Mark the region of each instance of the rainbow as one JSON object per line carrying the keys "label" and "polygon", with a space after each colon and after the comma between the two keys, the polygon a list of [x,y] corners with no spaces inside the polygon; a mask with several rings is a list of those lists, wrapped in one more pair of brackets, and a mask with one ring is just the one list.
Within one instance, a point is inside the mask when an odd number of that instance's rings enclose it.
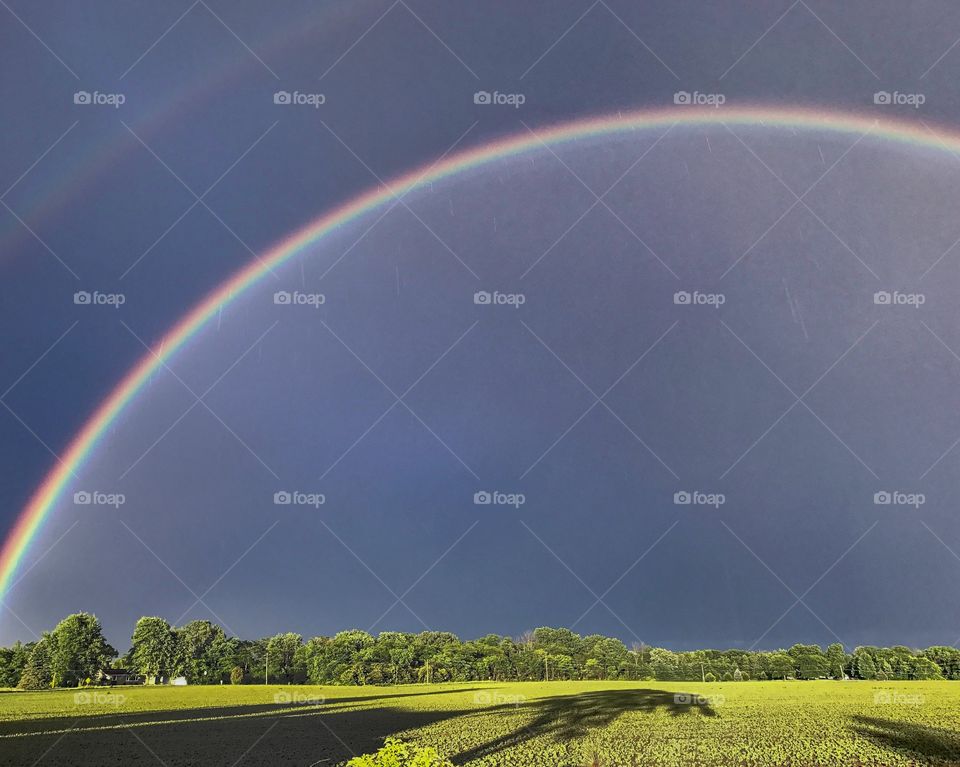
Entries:
{"label": "rainbow", "polygon": [[166,333],[157,345],[130,370],[94,412],[70,443],[60,462],[47,475],[17,519],[0,552],[0,599],[6,596],[13,577],[37,533],[69,481],[95,449],[101,436],[143,387],[152,374],[163,366],[226,304],[262,279],[267,273],[310,248],[329,233],[416,188],[489,163],[543,148],[543,144],[555,144],[631,131],[721,125],[814,130],[861,136],[868,134],[905,144],[960,153],[960,133],[934,129],[901,120],[878,119],[865,115],[821,110],[752,107],[708,109],[676,107],[583,119],[541,129],[536,134],[526,131],[456,153],[432,165],[417,169],[345,202],[273,246],[260,258],[247,265],[207,295]]}

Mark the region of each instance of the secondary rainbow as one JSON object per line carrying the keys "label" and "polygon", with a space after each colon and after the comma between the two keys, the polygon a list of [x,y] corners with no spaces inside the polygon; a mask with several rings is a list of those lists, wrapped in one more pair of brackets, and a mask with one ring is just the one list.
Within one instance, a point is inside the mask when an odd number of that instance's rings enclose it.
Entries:
{"label": "secondary rainbow", "polygon": [[69,444],[60,462],[49,472],[18,517],[0,552],[0,599],[5,597],[24,555],[70,479],[80,469],[114,419],[138,393],[148,379],[224,306],[286,261],[306,251],[333,230],[351,222],[416,188],[488,163],[543,148],[543,144],[554,144],[630,131],[663,129],[673,126],[753,126],[826,131],[860,136],[868,134],[902,143],[960,154],[960,134],[900,120],[825,110],[750,107],[701,109],[681,106],[669,109],[642,111],[579,120],[513,135],[450,155],[439,162],[415,170],[347,201],[284,239],[218,286],[173,326],[154,347],[124,377],[95,411]]}

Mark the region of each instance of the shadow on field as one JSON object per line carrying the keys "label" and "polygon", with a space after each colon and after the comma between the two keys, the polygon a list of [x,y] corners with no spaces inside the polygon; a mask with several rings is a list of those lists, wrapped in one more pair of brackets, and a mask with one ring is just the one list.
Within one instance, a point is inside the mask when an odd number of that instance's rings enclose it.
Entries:
{"label": "shadow on field", "polygon": [[957,731],[892,720],[861,716],[853,718],[856,723],[852,730],[879,746],[911,759],[937,760],[952,764],[960,764],[960,735]]}
{"label": "shadow on field", "polygon": [[707,704],[692,705],[683,702],[683,695],[654,689],[596,691],[537,700],[517,706],[508,705],[495,707],[490,710],[513,711],[534,716],[531,722],[509,734],[493,739],[482,745],[459,754],[452,760],[459,765],[475,759],[491,756],[542,736],[548,736],[559,742],[583,737],[591,730],[609,725],[623,713],[632,712],[652,713],[663,710],[675,716],[694,713],[706,716],[716,716],[716,711]]}
{"label": "shadow on field", "polygon": [[[284,704],[219,707],[68,717],[25,719],[3,723],[0,733],[0,765],[54,764],[63,767],[97,764],[107,767],[162,763],[171,767],[202,764],[206,767],[297,765],[335,766],[355,755],[377,750],[387,736],[402,730],[418,728],[452,718],[476,713],[476,709],[432,710],[428,708],[413,710],[378,705],[379,700],[436,695],[435,692],[342,698],[323,705]],[[376,708],[349,709],[353,703],[372,703]],[[464,692],[474,688],[456,688],[445,692]]]}
{"label": "shadow on field", "polygon": [[[86,714],[78,708],[76,716],[13,719],[0,721],[0,738],[16,735],[36,735],[75,728],[77,732],[108,727],[128,727],[157,724],[175,724],[181,722],[198,722],[208,719],[227,719],[240,717],[271,716],[283,714],[301,715],[306,712],[318,713],[321,708],[325,714],[356,704],[376,703],[393,699],[402,699],[437,695],[435,691],[347,697],[335,698],[324,704],[273,703],[204,707],[178,709],[142,710],[125,714],[120,707],[113,713]],[[451,688],[448,693],[461,693],[484,689],[480,687]],[[289,690],[297,690],[292,685]]]}
{"label": "shadow on field", "polygon": [[[593,728],[605,727],[626,711],[654,712],[662,709],[676,716],[692,712],[710,717],[716,713],[708,706],[678,703],[673,692],[643,689],[596,691],[531,701],[523,704],[434,710],[426,700],[421,709],[398,708],[401,698],[437,696],[437,691],[341,698],[325,704],[266,704],[25,719],[0,723],[0,765],[56,764],[60,767],[76,767],[93,764],[104,767],[127,767],[132,764],[162,764],[173,767],[202,764],[206,767],[252,767],[282,764],[294,767],[333,767],[354,755],[376,751],[387,736],[460,717],[464,729],[472,727],[472,717],[521,714],[528,725],[455,756],[456,764],[487,756],[493,756],[536,737],[548,736],[558,741],[580,737]],[[442,695],[484,688],[443,689]],[[355,704],[376,707],[350,708]]]}
{"label": "shadow on field", "polygon": [[[81,729],[67,728],[66,734],[40,734],[0,740],[0,765],[56,764],[60,767],[77,767],[94,764],[105,767],[127,767],[131,764],[162,764],[173,767],[201,764],[210,767],[296,765],[337,765],[355,755],[377,750],[387,736],[402,730],[421,727],[468,713],[464,711],[405,710],[387,707],[327,713],[316,709],[298,712],[283,711],[230,718],[191,720],[188,716],[171,723],[144,725],[135,722],[99,729],[91,724]],[[190,712],[199,717],[209,716],[209,709]]]}

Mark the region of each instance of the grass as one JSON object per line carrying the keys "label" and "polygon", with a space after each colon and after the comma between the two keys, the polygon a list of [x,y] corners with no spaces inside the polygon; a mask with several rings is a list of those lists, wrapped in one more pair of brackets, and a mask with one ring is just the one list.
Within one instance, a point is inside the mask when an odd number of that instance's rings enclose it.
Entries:
{"label": "grass", "polygon": [[115,765],[243,765],[340,765],[353,754],[375,751],[387,735],[397,734],[411,741],[436,747],[459,765],[498,767],[536,765],[547,767],[677,765],[756,767],[881,767],[960,764],[960,684],[953,682],[821,682],[668,683],[560,682],[549,683],[426,685],[395,687],[125,687],[89,690],[90,699],[75,700],[76,691],[0,692],[0,764]]}

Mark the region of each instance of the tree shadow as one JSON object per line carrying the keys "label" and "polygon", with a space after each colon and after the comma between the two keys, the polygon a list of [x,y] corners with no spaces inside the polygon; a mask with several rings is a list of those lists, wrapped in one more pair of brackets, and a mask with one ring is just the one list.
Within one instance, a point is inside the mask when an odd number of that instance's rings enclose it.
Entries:
{"label": "tree shadow", "polygon": [[[256,704],[153,711],[23,719],[0,723],[0,766],[33,764],[42,757],[42,762],[69,767],[93,764],[104,767],[127,767],[132,763],[159,763],[172,767],[202,764],[206,767],[251,767],[281,764],[333,767],[355,755],[377,751],[387,736],[457,718],[462,729],[472,728],[474,719],[523,712],[527,725],[456,756],[458,765],[475,758],[494,756],[537,737],[550,736],[560,742],[579,738],[594,728],[603,728],[625,712],[638,711],[650,713],[661,710],[677,716],[685,714],[716,715],[709,705],[688,704],[682,695],[658,690],[639,689],[595,691],[535,700],[519,704],[441,708],[428,697],[488,688],[472,687],[431,691],[342,698],[323,704]],[[402,708],[402,697],[422,697],[421,708]]]}
{"label": "tree shadow", "polygon": [[415,729],[473,712],[465,710],[402,709],[391,706],[337,710],[316,706],[291,707],[287,705],[266,711],[263,706],[181,710],[162,722],[156,714],[149,721],[138,715],[101,717],[88,715],[83,723],[73,719],[61,731],[51,730],[0,738],[0,765],[56,764],[62,767],[79,767],[93,764],[104,767],[127,767],[131,764],[161,763],[169,767],[185,767],[202,763],[206,767],[231,767],[241,762],[243,767],[272,766],[279,764],[329,766],[340,764],[356,755],[376,751],[387,736],[403,730]]}
{"label": "tree shadow", "polygon": [[880,718],[856,716],[853,731],[879,746],[911,759],[936,760],[951,764],[960,764],[960,733],[954,730]]}
{"label": "tree shadow", "polygon": [[481,745],[457,754],[453,761],[457,764],[463,764],[475,759],[492,756],[543,736],[551,737],[557,742],[566,742],[586,736],[590,731],[606,727],[623,714],[629,712],[653,713],[661,709],[673,716],[696,714],[713,717],[717,712],[697,695],[649,689],[595,691],[540,699],[515,706],[509,704],[486,710],[518,712],[533,716],[530,722],[508,734],[492,739]]}
{"label": "tree shadow", "polygon": [[[300,715],[306,712],[327,713],[357,704],[438,695],[438,691],[399,693],[335,698],[323,703],[310,702],[310,695],[321,696],[320,692],[305,692],[295,686],[287,686],[279,689],[292,695],[300,694],[302,702],[257,703],[185,708],[161,708],[127,712],[119,705],[115,711],[103,710],[89,714],[77,707],[77,714],[72,716],[21,718],[0,721],[0,739],[19,734],[25,736],[70,730],[81,732],[90,729],[102,729],[108,727],[127,727],[202,721],[208,719],[248,718],[258,716]],[[484,689],[479,687],[443,689],[443,694],[461,693]],[[101,692],[101,688],[91,688],[90,694]],[[115,688],[110,688],[112,694],[123,693]]]}

